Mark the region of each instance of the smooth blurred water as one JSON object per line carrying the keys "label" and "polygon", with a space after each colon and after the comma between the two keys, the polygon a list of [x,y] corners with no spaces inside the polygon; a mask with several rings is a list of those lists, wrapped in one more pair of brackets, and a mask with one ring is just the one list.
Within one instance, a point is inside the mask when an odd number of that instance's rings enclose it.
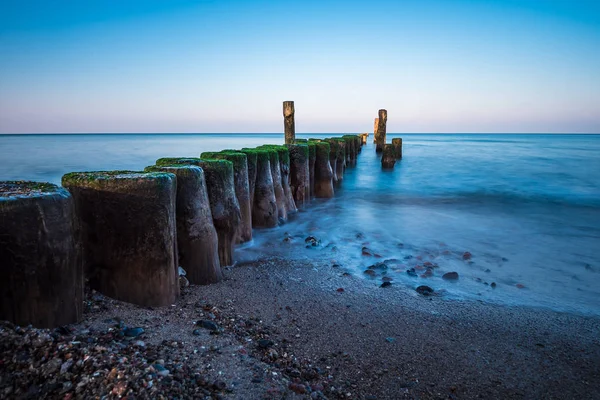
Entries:
{"label": "smooth blurred water", "polygon": [[[404,157],[392,171],[382,171],[372,143],[364,147],[356,167],[348,169],[334,200],[314,200],[310,208],[296,215],[286,224],[274,229],[256,231],[253,243],[243,246],[237,252],[240,259],[252,259],[268,254],[328,261],[337,268],[380,284],[382,276],[369,277],[362,272],[376,262],[385,261],[394,284],[413,288],[421,284],[429,285],[445,297],[479,299],[498,303],[539,306],[579,313],[600,315],[600,135],[415,135],[403,134]],[[281,135],[16,135],[0,137],[0,179],[31,179],[58,183],[62,174],[73,171],[113,169],[141,169],[161,157],[180,156],[197,156],[204,151],[255,146],[265,143],[282,143]],[[436,265],[430,277],[410,277],[405,270],[416,267],[417,275],[423,275],[426,262]],[[304,240],[309,234],[321,239],[321,247],[306,249]],[[461,276],[457,282],[444,281],[441,274],[454,270]],[[362,255],[363,246],[380,257]],[[462,259],[466,250],[474,255],[469,262]]]}

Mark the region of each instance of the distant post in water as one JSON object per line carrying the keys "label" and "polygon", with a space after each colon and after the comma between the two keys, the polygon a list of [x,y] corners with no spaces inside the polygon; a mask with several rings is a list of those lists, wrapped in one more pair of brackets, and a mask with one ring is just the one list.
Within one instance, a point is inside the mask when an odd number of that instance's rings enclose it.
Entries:
{"label": "distant post in water", "polygon": [[382,167],[384,169],[393,169],[396,162],[395,149],[394,145],[390,144],[385,144],[383,148],[382,159],[381,157]]}
{"label": "distant post in water", "polygon": [[378,128],[379,118],[375,118],[374,121],[374,127],[373,134],[374,136],[373,143],[377,143],[377,130]]}
{"label": "distant post in water", "polygon": [[295,124],[294,113],[295,115],[294,102],[292,101],[284,101],[283,104],[284,128],[285,138],[285,144],[293,144],[295,141]]}
{"label": "distant post in water", "polygon": [[396,138],[392,139],[392,145],[394,146],[395,152],[395,156],[397,160],[398,160],[402,158],[402,138]]}
{"label": "distant post in water", "polygon": [[377,127],[377,131],[375,135],[376,141],[376,153],[382,152],[386,142],[386,134],[387,114],[387,110],[383,109],[379,109],[379,115]]}

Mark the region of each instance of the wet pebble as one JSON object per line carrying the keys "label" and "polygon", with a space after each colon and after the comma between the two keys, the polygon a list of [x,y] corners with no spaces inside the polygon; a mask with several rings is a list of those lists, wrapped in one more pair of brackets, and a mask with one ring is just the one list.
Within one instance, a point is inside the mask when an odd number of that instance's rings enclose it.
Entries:
{"label": "wet pebble", "polygon": [[459,279],[459,275],[458,273],[453,271],[454,272],[449,272],[445,273],[442,277],[444,280],[455,281]]}
{"label": "wet pebble", "polygon": [[424,296],[429,296],[433,294],[434,292],[434,291],[431,287],[424,285],[420,285],[422,286],[418,286],[415,290],[420,294]]}
{"label": "wet pebble", "polygon": [[392,286],[392,283],[388,281],[384,282],[379,286],[382,288],[384,288]]}
{"label": "wet pebble", "polygon": [[215,322],[208,320],[200,320],[197,324],[201,327],[207,329],[211,331],[218,331],[219,327],[218,326]]}
{"label": "wet pebble", "polygon": [[123,333],[125,336],[130,337],[135,337],[139,336],[144,333],[144,329],[140,327],[135,327],[137,328],[129,328],[124,330]]}

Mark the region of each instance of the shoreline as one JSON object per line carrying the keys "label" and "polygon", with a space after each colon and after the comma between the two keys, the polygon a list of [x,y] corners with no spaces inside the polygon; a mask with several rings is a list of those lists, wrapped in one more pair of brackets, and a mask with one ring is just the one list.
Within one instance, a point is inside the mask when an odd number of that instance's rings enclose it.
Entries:
{"label": "shoreline", "polygon": [[[88,293],[83,322],[55,330],[15,330],[1,325],[0,397],[20,398],[7,390],[12,379],[32,385],[24,391],[41,398],[74,398],[105,395],[114,399],[135,391],[135,398],[187,397],[240,399],[321,398],[335,399],[464,398],[600,398],[600,318],[546,310],[422,296],[398,284],[383,288],[367,284],[365,279],[344,275],[340,269],[327,264],[272,258],[225,268],[225,280],[214,285],[186,287],[173,307],[144,308]],[[123,337],[126,327],[145,330],[138,337]],[[48,339],[44,332],[53,332],[57,339]]]}

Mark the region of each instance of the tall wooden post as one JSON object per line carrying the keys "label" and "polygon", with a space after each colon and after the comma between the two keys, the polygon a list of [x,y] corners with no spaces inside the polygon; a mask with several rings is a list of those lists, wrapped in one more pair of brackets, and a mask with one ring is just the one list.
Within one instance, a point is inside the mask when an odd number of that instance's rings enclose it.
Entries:
{"label": "tall wooden post", "polygon": [[373,143],[377,143],[377,132],[379,120],[379,118],[375,118],[374,121],[373,139]]}
{"label": "tall wooden post", "polygon": [[379,115],[376,136],[376,152],[382,152],[386,142],[386,132],[387,114],[387,110],[383,109],[379,109]]}
{"label": "tall wooden post", "polygon": [[284,128],[285,138],[285,144],[295,144],[295,126],[294,113],[295,115],[294,102],[292,101],[284,101],[283,104]]}

